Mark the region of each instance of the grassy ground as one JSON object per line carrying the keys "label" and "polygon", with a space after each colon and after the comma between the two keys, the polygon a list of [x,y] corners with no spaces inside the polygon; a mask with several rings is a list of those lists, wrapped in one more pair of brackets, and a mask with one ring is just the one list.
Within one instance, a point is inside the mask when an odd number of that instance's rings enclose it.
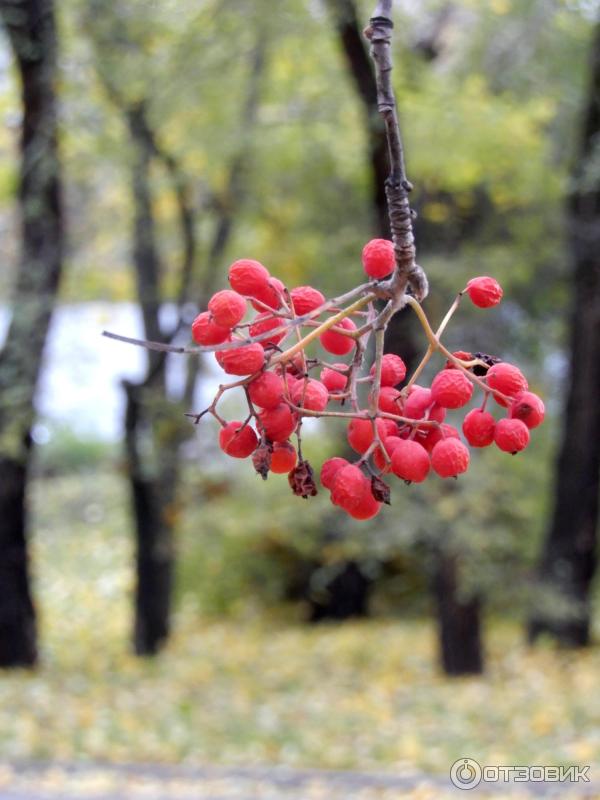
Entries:
{"label": "grassy ground", "polygon": [[198,618],[191,605],[184,605],[176,619],[175,635],[167,651],[154,661],[138,661],[127,652],[131,609],[131,546],[125,514],[126,499],[118,477],[81,475],[77,478],[55,478],[35,486],[36,533],[34,551],[37,599],[41,614],[42,664],[38,672],[3,675],[0,684],[0,759],[30,758],[205,763],[247,765],[274,762],[310,767],[399,770],[418,768],[441,776],[458,757],[470,756],[485,764],[600,764],[600,651],[596,648],[575,656],[545,648],[527,651],[518,628],[496,624],[488,631],[489,671],[484,678],[448,681],[436,671],[434,631],[429,621],[380,621],[308,628],[260,618],[217,621]]}

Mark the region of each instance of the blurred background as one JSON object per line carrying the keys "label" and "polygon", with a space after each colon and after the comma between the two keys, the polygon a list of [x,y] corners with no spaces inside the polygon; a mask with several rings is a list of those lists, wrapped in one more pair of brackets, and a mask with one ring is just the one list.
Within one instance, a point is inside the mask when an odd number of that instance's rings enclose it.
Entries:
{"label": "blurred background", "polygon": [[[385,203],[386,149],[363,32],[373,8],[361,0],[201,0],[1,0],[0,55],[0,552],[0,760],[137,762],[306,767],[445,775],[454,760],[466,755],[488,764],[600,764],[600,656],[593,642],[598,623],[594,585],[600,448],[600,38],[596,0],[433,0],[395,3],[394,81],[413,194],[418,255],[432,286],[424,307],[434,323],[473,275],[493,275],[504,287],[505,301],[490,312],[462,306],[446,335],[449,348],[496,354],[521,366],[548,413],[527,451],[513,459],[495,449],[472,453],[472,470],[458,481],[394,488],[393,505],[368,524],[339,515],[323,493],[309,502],[291,495],[285,476],[272,475],[264,485],[248,465],[221,454],[212,421],[194,427],[183,415],[206,407],[221,378],[213,359],[157,354],[100,337],[103,330],[179,344],[190,343],[189,324],[213,291],[226,287],[227,266],[240,256],[258,259],[289,286],[311,283],[328,295],[348,290],[363,279],[359,253],[368,238],[388,235]],[[387,347],[413,364],[427,343],[407,310],[388,331]],[[343,426],[307,423],[306,452],[315,464],[345,448]],[[227,418],[237,419],[234,399],[224,404]]]}

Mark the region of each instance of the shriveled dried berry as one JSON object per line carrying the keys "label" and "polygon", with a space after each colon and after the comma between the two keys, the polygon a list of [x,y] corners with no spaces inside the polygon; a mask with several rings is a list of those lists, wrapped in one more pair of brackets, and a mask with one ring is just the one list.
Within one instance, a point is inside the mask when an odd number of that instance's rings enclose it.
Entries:
{"label": "shriveled dried berry", "polygon": [[252,455],[252,462],[257,473],[265,480],[268,478],[268,474],[271,468],[272,453],[269,444],[260,444],[254,451]]}
{"label": "shriveled dried berry", "polygon": [[289,472],[288,478],[290,486],[294,494],[301,497],[306,498],[314,496],[318,493],[317,487],[314,478],[314,474],[311,466],[307,460],[301,460],[296,467]]}
{"label": "shriveled dried berry", "polygon": [[389,505],[391,504],[391,493],[389,485],[384,482],[379,476],[372,476],[371,481],[371,493],[376,501]]}

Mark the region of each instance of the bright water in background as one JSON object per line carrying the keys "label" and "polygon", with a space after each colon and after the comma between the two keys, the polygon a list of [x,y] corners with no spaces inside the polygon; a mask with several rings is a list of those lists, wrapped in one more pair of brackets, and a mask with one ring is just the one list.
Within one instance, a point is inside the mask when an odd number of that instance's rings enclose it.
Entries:
{"label": "bright water in background", "polygon": [[[92,302],[60,306],[55,311],[46,347],[43,369],[35,403],[42,421],[37,427],[37,438],[43,441],[48,435],[43,422],[67,426],[79,435],[116,441],[121,435],[124,398],[121,382],[124,378],[135,380],[141,379],[144,373],[147,356],[145,351],[141,348],[110,340],[101,335],[104,329],[128,336],[143,338],[140,308],[134,303],[115,303]],[[201,393],[194,401],[200,404],[213,393],[220,380],[218,367],[212,359],[206,362],[210,373],[202,382]],[[181,385],[185,356],[173,357],[169,377],[169,387],[173,392]],[[5,338],[9,320],[8,311],[0,306],[0,346]],[[174,308],[167,306],[162,310],[165,321],[171,321]]]}

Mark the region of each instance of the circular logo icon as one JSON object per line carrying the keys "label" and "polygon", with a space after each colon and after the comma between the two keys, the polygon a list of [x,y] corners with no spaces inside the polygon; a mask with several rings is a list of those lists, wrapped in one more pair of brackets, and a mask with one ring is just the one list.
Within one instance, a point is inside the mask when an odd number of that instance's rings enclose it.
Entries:
{"label": "circular logo icon", "polygon": [[460,789],[467,790],[473,789],[481,782],[482,776],[482,770],[480,764],[472,758],[462,758],[454,762],[450,770],[450,777],[453,785]]}

